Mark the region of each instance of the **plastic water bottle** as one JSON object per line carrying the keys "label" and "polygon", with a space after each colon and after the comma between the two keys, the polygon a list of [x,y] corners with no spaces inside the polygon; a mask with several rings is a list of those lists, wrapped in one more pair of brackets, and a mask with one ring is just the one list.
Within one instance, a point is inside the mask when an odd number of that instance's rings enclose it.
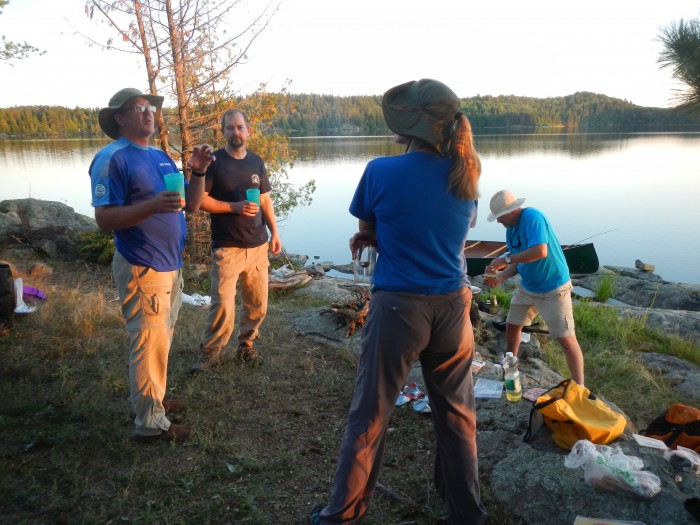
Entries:
{"label": "plastic water bottle", "polygon": [[504,355],[506,356],[503,362],[503,367],[505,374],[505,380],[506,396],[508,401],[515,402],[522,400],[522,388],[520,376],[518,368],[518,359],[512,352],[508,352]]}

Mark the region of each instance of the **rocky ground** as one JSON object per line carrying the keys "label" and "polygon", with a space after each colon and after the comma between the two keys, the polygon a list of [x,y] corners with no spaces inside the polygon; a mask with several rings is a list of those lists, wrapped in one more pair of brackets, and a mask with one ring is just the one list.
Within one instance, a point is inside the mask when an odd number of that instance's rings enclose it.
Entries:
{"label": "rocky ground", "polygon": [[[658,450],[641,447],[630,436],[638,430],[630,423],[621,439],[616,442],[626,455],[640,457],[644,462],[644,469],[654,473],[661,479],[661,492],[651,500],[596,490],[584,482],[582,470],[565,468],[564,462],[567,452],[554,446],[546,427],[529,443],[523,443],[531,406],[529,402],[511,403],[502,398],[477,400],[480,469],[489,480],[494,496],[529,524],[555,525],[573,523],[577,515],[642,521],[647,525],[678,525],[692,523],[692,519],[683,507],[683,501],[700,493],[700,478],[689,473],[677,474]],[[698,344],[700,335],[700,286],[666,282],[655,274],[632,268],[607,267],[590,276],[573,276],[573,283],[582,290],[593,290],[603,274],[616,274],[613,306],[622,315],[645,316],[648,325]],[[75,255],[77,232],[94,230],[94,221],[74,213],[72,209],[60,203],[47,203],[33,199],[0,202],[0,242],[21,242],[22,249],[31,248],[48,256]],[[327,306],[300,312],[294,315],[293,323],[297,333],[339,348],[358,350],[361,330],[346,338],[346,327],[339,324],[336,316],[327,315]],[[326,263],[312,266],[304,266],[303,275],[297,274],[296,284],[304,284],[290,293],[312,296],[329,302],[343,302],[353,297],[352,281],[327,276],[328,271],[348,272],[348,268]],[[688,400],[688,404],[700,405],[700,369],[676,358],[651,353],[641,354],[647,366],[663,373]],[[545,365],[537,340],[533,338],[521,347],[524,388],[553,386],[563,378]],[[505,346],[502,333],[489,328],[489,334],[477,348],[480,358],[487,362],[476,377],[493,377],[494,366]],[[417,366],[411,373],[411,379],[422,382],[420,370]],[[482,311],[481,321],[489,327],[490,316]]]}
{"label": "rocky ground", "polygon": [[[624,434],[616,443],[626,455],[642,458],[646,471],[656,474],[661,479],[661,492],[652,499],[643,499],[621,492],[613,493],[597,490],[584,482],[583,470],[566,468],[563,463],[568,453],[554,445],[549,431],[545,426],[530,443],[523,443],[532,405],[528,402],[510,403],[503,399],[477,399],[478,437],[480,469],[491,481],[491,490],[501,502],[527,523],[541,525],[573,523],[577,516],[643,521],[647,525],[678,525],[692,523],[692,518],[682,506],[685,500],[700,493],[700,477],[689,473],[680,475],[669,464],[660,451],[639,446],[631,436],[638,431],[629,420]],[[335,317],[327,314],[327,308],[322,307],[297,313],[294,323],[297,331],[327,344],[358,351],[361,331],[345,338],[345,326]],[[649,367],[662,372],[688,400],[688,404],[700,405],[700,368],[676,358],[648,352],[642,356]],[[524,379],[524,389],[553,386],[564,378],[547,367],[542,358],[542,351],[536,339],[521,345],[521,368]],[[317,268],[316,279],[294,293],[304,294],[334,302],[343,302],[353,298],[353,286],[349,280],[319,276],[321,269]],[[655,285],[655,308],[660,309],[664,305],[677,305],[682,295],[684,304],[697,305],[698,288],[681,285],[638,279]],[[485,343],[477,345],[478,357],[487,362],[476,377],[494,377],[495,364],[505,345],[503,333],[490,329]],[[674,324],[674,333],[693,339],[693,324],[682,321]],[[636,296],[625,295],[626,302],[640,304],[649,292],[643,284]],[[420,368],[415,365],[409,378],[422,385]],[[662,318],[667,320],[683,314],[676,309],[662,312]],[[576,279],[578,286],[590,286],[594,283],[593,276]],[[480,311],[481,322],[488,326],[493,317]],[[556,516],[552,516],[552,502],[556,502]],[[695,319],[696,312],[689,312],[689,319]],[[603,268],[601,275],[614,270]],[[636,306],[649,312],[649,307]],[[633,307],[617,305],[620,309]]]}

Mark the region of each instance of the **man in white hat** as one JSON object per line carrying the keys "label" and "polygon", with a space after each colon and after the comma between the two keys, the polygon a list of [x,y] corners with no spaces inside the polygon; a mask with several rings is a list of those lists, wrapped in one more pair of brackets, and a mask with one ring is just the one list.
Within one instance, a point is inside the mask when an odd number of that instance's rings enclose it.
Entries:
{"label": "man in white hat", "polygon": [[[116,249],[113,260],[113,275],[122,304],[121,308],[129,335],[129,362],[130,398],[135,427],[134,439],[138,442],[169,441],[183,441],[190,435],[190,428],[171,424],[165,412],[177,412],[183,403],[165,399],[168,356],[182,296],[182,258],[186,237],[186,225],[182,207],[191,212],[198,211],[203,198],[204,178],[195,176],[186,186],[185,200],[177,191],[166,191],[164,176],[180,170],[164,151],[149,146],[149,139],[154,130],[156,112],[161,108],[163,97],[145,94],[135,88],[125,88],[116,93],[99,113],[99,123],[104,133],[115,140],[97,153],[89,169],[96,222],[101,229],[114,231]],[[210,147],[195,148],[189,164],[193,171],[203,173],[214,158]]]}
{"label": "man in white hat", "polygon": [[489,203],[491,212],[487,218],[489,222],[496,220],[506,228],[506,241],[508,252],[505,256],[494,259],[486,269],[487,273],[499,273],[485,281],[488,286],[495,287],[519,273],[521,277],[521,283],[512,298],[506,322],[506,338],[507,350],[517,356],[523,327],[529,326],[538,312],[548,325],[550,335],[556,338],[564,350],[572,379],[580,385],[584,385],[584,363],[582,351],[576,338],[571,297],[572,286],[568,268],[561,246],[551,225],[543,213],[534,208],[522,208],[525,199],[519,199],[509,190],[501,190],[494,195]]}

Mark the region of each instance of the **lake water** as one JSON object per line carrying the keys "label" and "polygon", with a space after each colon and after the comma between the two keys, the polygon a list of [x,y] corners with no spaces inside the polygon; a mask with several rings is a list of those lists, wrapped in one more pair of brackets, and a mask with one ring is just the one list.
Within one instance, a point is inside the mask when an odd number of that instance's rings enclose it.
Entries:
{"label": "lake water", "polygon": [[[470,233],[471,239],[500,240],[504,238],[504,227],[486,221],[489,198],[499,189],[509,189],[526,200],[525,205],[539,208],[549,217],[562,244],[571,244],[588,239],[595,244],[601,264],[633,267],[636,259],[656,266],[656,273],[668,280],[700,284],[700,207],[697,202],[700,191],[700,133],[676,133],[672,134],[567,134],[477,135],[474,140],[482,159],[481,208],[477,225]],[[290,181],[296,184],[315,179],[317,187],[312,205],[295,210],[280,226],[282,240],[288,252],[304,254],[322,261],[349,262],[348,238],[356,231],[357,221],[346,211],[366,162],[373,158],[403,152],[387,137],[293,138],[292,145],[300,155],[289,173]],[[0,140],[0,171],[3,183],[0,200],[32,197],[63,202],[83,214],[92,216],[87,168],[95,153],[106,141],[104,140]]]}

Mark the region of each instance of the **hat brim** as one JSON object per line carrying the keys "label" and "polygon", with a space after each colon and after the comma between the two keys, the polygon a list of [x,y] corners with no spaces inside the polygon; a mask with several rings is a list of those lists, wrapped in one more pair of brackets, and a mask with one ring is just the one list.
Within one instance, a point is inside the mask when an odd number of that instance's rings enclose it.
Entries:
{"label": "hat brim", "polygon": [[109,107],[101,109],[98,115],[98,120],[100,127],[106,135],[115,140],[120,137],[118,124],[114,121],[114,114],[120,110],[131,100],[135,98],[146,98],[150,103],[156,107],[158,111],[162,108],[164,97],[147,94],[143,94],[141,95],[136,95],[128,99],[118,107]]}
{"label": "hat brim", "polygon": [[431,79],[423,79],[416,81],[410,81],[396,86],[386,91],[382,98],[381,106],[386,124],[393,133],[404,136],[420,138],[439,148],[448,138],[455,114],[459,110],[460,100],[452,90],[441,82]]}
{"label": "hat brim", "polygon": [[525,198],[520,198],[513,203],[509,206],[499,212],[495,214],[491,212],[487,217],[487,221],[492,222],[498,218],[513,211],[521,206],[525,202]]}

